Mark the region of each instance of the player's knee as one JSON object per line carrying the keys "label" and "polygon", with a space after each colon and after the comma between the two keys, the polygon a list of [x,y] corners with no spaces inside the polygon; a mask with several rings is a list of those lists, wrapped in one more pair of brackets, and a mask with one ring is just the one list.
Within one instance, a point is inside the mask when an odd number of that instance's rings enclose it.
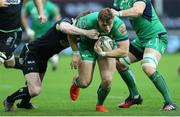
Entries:
{"label": "player's knee", "polygon": [[157,64],[158,66],[158,62],[156,58],[156,57],[150,54],[145,54],[142,61],[141,62],[142,68],[145,73],[149,76],[151,76],[156,70]]}
{"label": "player's knee", "polygon": [[90,82],[85,80],[81,81],[80,82],[80,87],[83,88],[87,88],[90,84]]}
{"label": "player's knee", "polygon": [[127,69],[131,63],[129,57],[125,57],[123,58],[119,58],[116,62],[116,67],[118,71],[123,71]]}
{"label": "player's knee", "polygon": [[4,66],[7,68],[13,68],[15,66],[15,62],[14,55],[11,55],[13,56],[4,62]]}
{"label": "player's knee", "polygon": [[0,65],[3,64],[4,64],[4,63],[7,58],[5,54],[1,52],[0,53]]}
{"label": "player's knee", "polygon": [[110,79],[106,79],[102,80],[102,83],[104,87],[109,87],[111,84],[112,80]]}
{"label": "player's knee", "polygon": [[29,88],[29,92],[32,97],[36,96],[40,94],[41,88],[40,86],[34,86]]}

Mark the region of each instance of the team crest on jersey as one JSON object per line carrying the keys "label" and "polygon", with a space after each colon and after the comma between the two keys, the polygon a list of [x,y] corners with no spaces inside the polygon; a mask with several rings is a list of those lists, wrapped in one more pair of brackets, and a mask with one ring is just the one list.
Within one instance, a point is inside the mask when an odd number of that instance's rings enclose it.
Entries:
{"label": "team crest on jersey", "polygon": [[21,0],[7,0],[8,3],[15,5],[20,4]]}

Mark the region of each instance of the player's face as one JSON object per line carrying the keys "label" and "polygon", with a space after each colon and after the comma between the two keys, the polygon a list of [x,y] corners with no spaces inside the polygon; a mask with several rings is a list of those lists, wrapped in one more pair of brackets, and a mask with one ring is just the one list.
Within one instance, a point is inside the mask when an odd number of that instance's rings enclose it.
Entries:
{"label": "player's face", "polygon": [[113,24],[114,20],[113,19],[108,22],[104,22],[100,20],[98,22],[100,27],[103,32],[109,33],[111,31]]}

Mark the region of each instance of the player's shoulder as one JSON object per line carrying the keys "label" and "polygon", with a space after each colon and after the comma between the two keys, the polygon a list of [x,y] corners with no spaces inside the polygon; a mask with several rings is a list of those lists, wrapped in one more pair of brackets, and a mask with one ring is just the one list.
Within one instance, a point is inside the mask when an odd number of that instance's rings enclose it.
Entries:
{"label": "player's shoulder", "polygon": [[116,15],[114,18],[114,26],[115,24],[118,28],[119,26],[124,24],[124,21],[118,17]]}
{"label": "player's shoulder", "polygon": [[85,17],[92,18],[90,19],[97,18],[98,17],[98,13],[100,12],[92,12],[84,16]]}

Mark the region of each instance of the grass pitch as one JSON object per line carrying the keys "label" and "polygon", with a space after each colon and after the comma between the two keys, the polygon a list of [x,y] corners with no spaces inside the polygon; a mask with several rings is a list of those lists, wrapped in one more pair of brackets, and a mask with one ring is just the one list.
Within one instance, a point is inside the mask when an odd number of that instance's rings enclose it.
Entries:
{"label": "grass pitch", "polygon": [[[21,115],[28,116],[73,116],[107,116],[155,116],[180,116],[180,110],[172,112],[161,112],[160,109],[163,105],[163,98],[153,85],[150,80],[146,77],[141,68],[140,63],[133,64],[131,67],[134,71],[138,88],[144,100],[142,105],[135,105],[128,109],[121,109],[117,107],[117,104],[123,101],[128,95],[128,91],[126,86],[116,71],[112,84],[112,89],[110,93],[105,102],[105,106],[109,109],[109,113],[95,112],[95,106],[97,98],[96,92],[100,83],[99,72],[97,68],[94,75],[94,79],[89,87],[80,91],[80,96],[76,102],[70,101],[69,90],[70,86],[72,82],[72,77],[78,72],[75,70],[71,70],[69,64],[70,64],[71,56],[62,56],[59,63],[58,70],[52,73],[51,66],[50,64],[48,68],[43,82],[42,91],[40,95],[32,99],[32,103],[36,105],[38,108],[34,110],[29,110],[19,109],[15,108],[15,112],[9,112],[11,113],[4,112],[4,109],[2,105],[3,100],[10,94],[18,89],[24,85],[24,78],[22,72],[17,70],[11,69],[6,69],[2,66],[0,66],[0,116],[23,116]],[[180,108],[180,76],[177,72],[177,69],[180,65],[180,53],[171,55],[166,54],[163,58],[159,65],[158,69],[164,77],[168,85],[173,98],[176,102]]]}

